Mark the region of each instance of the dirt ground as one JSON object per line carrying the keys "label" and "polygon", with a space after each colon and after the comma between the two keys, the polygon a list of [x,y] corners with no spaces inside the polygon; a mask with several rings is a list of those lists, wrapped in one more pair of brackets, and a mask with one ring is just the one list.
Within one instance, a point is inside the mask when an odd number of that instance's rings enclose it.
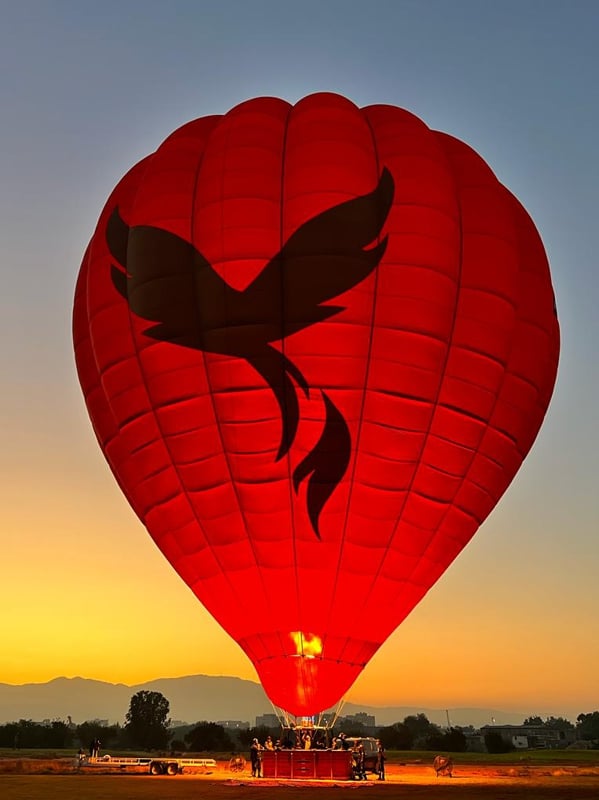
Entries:
{"label": "dirt ground", "polygon": [[318,800],[330,789],[338,800],[358,800],[356,792],[375,795],[382,800],[532,800],[599,800],[599,767],[503,767],[458,765],[452,778],[436,777],[430,765],[388,766],[387,782],[379,782],[373,775],[365,782],[300,781],[253,779],[247,774],[232,774],[222,765],[204,773],[174,776],[159,776],[100,773],[92,768],[77,770],[71,759],[44,761],[25,759],[1,759],[0,764],[0,797],[5,800],[138,800],[278,800],[284,794],[286,800]]}

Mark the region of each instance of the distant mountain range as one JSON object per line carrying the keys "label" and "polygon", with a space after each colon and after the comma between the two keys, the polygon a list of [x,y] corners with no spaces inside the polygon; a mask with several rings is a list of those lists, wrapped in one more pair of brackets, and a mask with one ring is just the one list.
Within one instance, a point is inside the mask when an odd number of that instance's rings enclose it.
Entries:
{"label": "distant mountain range", "polygon": [[[161,692],[169,701],[171,719],[184,722],[236,720],[249,722],[253,727],[256,716],[274,711],[259,683],[238,678],[196,675],[192,676],[156,680],[131,686],[81,678],[57,678],[46,683],[15,685],[0,683],[0,724],[27,718],[36,721],[71,718],[75,724],[94,719],[106,720],[109,724],[123,723],[132,695],[142,690]],[[424,713],[431,722],[446,726],[448,714],[452,725],[478,727],[485,724],[521,724],[527,715],[522,713],[480,708],[463,708],[435,709],[415,707],[376,707],[345,703],[342,712],[343,716],[352,715],[360,712],[375,716],[376,724],[382,726],[401,721],[408,715]]]}

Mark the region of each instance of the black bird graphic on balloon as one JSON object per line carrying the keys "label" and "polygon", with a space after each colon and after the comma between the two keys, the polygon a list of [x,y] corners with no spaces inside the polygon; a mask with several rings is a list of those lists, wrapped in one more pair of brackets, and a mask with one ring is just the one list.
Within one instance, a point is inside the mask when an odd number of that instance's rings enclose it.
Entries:
{"label": "black bird graphic on balloon", "polygon": [[[384,168],[373,192],[338,204],[303,223],[244,291],[231,287],[191,243],[165,230],[151,226],[127,226],[116,206],[107,224],[106,239],[114,263],[111,272],[113,284],[137,316],[154,323],[144,333],[151,338],[200,351],[223,354],[245,359],[260,374],[276,396],[282,419],[281,439],[276,461],[289,452],[299,424],[299,402],[293,381],[309,397],[309,384],[297,366],[272,344],[343,311],[344,306],[324,304],[360,283],[377,267],[385,252],[388,238],[380,235],[393,201],[394,181],[388,169]],[[351,456],[351,439],[347,423],[326,392],[321,390],[326,412],[324,428],[319,441],[294,470],[293,481],[295,492],[308,475],[307,510],[314,532],[320,540],[319,515],[346,470]]]}

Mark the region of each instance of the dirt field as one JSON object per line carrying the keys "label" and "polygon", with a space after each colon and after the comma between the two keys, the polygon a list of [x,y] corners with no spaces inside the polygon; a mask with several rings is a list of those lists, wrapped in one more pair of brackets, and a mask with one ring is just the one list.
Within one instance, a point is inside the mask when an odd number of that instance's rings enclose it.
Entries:
{"label": "dirt field", "polygon": [[283,794],[285,800],[319,800],[330,790],[336,800],[358,800],[356,793],[364,793],[385,800],[570,800],[599,800],[599,767],[498,767],[461,765],[455,768],[454,778],[436,777],[430,765],[390,766],[388,772],[388,780],[383,784],[370,775],[368,782],[343,783],[306,781],[297,782],[253,779],[248,775],[232,775],[222,764],[214,771],[196,775],[158,776],[119,774],[100,774],[75,770],[72,760],[43,761],[24,759],[14,760],[4,759],[0,762],[0,797],[4,800],[153,800],[278,800]]}

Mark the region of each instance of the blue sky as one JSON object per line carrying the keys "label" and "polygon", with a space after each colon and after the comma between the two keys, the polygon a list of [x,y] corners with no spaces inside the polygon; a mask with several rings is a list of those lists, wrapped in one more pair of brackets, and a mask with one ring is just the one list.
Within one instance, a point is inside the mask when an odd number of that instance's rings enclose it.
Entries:
{"label": "blue sky", "polygon": [[[591,0],[503,0],[372,0],[368,2],[239,0],[60,2],[3,2],[0,35],[0,187],[1,463],[4,498],[0,508],[0,536],[6,556],[0,564],[0,609],[39,592],[59,618],[71,616],[91,592],[112,608],[115,582],[125,581],[138,599],[143,597],[145,576],[122,569],[122,550],[148,560],[148,569],[198,621],[194,643],[200,653],[218,632],[168,571],[116,488],[93,439],[75,376],[70,336],[72,296],[81,256],[108,194],[123,173],[178,126],[195,117],[222,112],[250,97],[275,94],[292,102],[313,91],[334,90],[363,105],[380,102],[406,107],[432,127],[451,133],[472,145],[529,211],[541,233],[550,259],[563,340],[557,389],[536,445],[504,499],[462,556],[375,659],[351,700],[372,700],[371,679],[401,661],[415,634],[433,624],[439,611],[449,611],[461,637],[439,634],[437,652],[410,652],[410,659],[449,657],[460,665],[460,646],[480,641],[482,663],[498,677],[534,642],[535,659],[557,659],[555,678],[539,687],[532,669],[522,668],[516,706],[531,698],[531,711],[594,710],[599,644],[593,641],[599,597],[598,403],[599,277],[596,257],[599,168],[596,140],[599,112],[597,99],[599,4]],[[0,681],[15,683],[88,669],[66,657],[62,673],[58,656],[36,644],[35,609],[27,600],[15,611],[30,632],[29,641],[14,634],[12,655],[0,655]],[[212,662],[182,655],[169,675],[216,670]],[[234,673],[252,677],[241,656],[223,639],[217,640]],[[499,677],[476,695],[455,697],[474,704],[505,697],[496,691]],[[392,699],[403,702],[421,697],[407,681]],[[108,624],[97,633],[106,648],[112,634]],[[500,642],[484,633],[490,626],[503,633]],[[47,672],[34,670],[35,660],[48,663]],[[85,534],[102,526],[101,537]],[[65,633],[63,654],[72,646]],[[140,641],[139,663],[146,658]]]}

